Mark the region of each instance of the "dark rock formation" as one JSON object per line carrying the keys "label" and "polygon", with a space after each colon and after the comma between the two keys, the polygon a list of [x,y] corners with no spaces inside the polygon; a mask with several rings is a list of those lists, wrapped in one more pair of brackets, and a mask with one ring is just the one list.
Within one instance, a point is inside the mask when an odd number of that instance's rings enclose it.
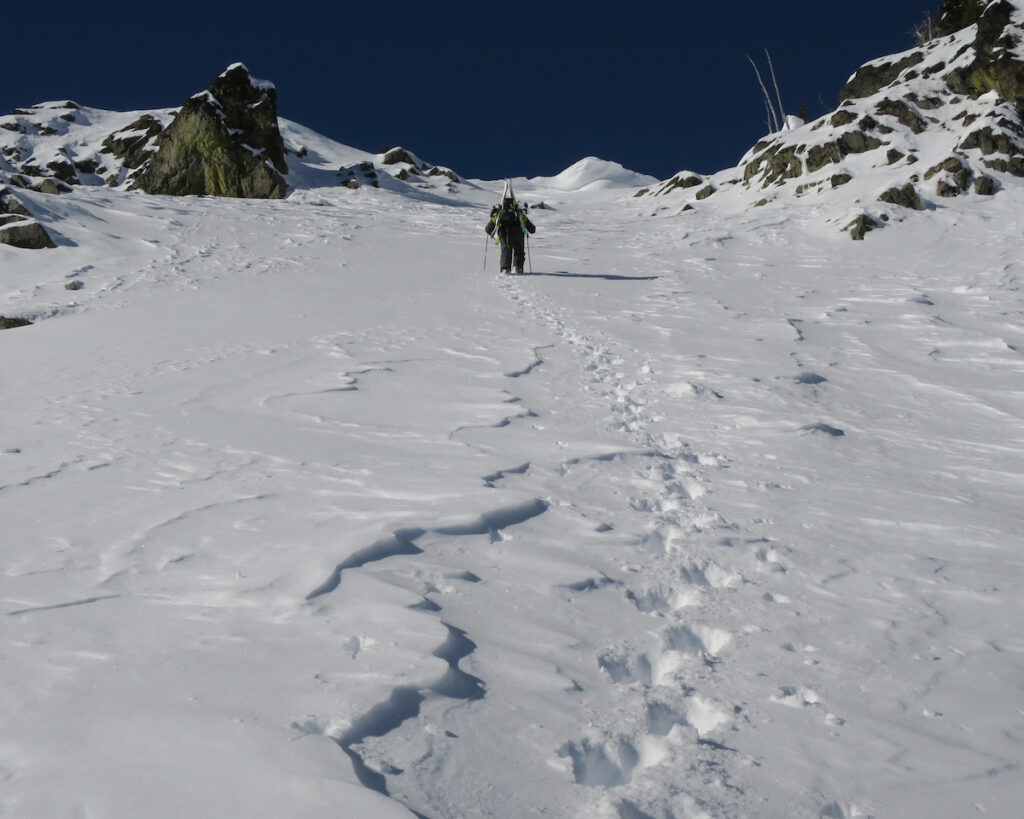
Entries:
{"label": "dark rock formation", "polygon": [[905,70],[921,63],[924,59],[924,53],[916,51],[895,62],[883,62],[875,61],[859,68],[839,93],[839,101],[843,102],[849,99],[863,98],[872,96],[882,89],[896,81]]}
{"label": "dark rock formation", "polygon": [[911,129],[913,133],[918,134],[923,133],[927,128],[927,122],[904,101],[886,98],[879,102],[875,107],[876,112],[881,115],[893,116],[899,123]]}
{"label": "dark rock formation", "polygon": [[431,177],[441,176],[447,178],[453,183],[460,184],[462,181],[456,173],[450,169],[436,166],[427,171],[427,175]]}
{"label": "dark rock formation", "polygon": [[32,217],[21,201],[6,187],[0,187],[0,243],[24,249],[42,249],[55,247],[54,242],[40,223]]}
{"label": "dark rock formation", "polygon": [[[145,114],[126,127],[115,132],[106,138],[102,144],[101,153],[110,154],[120,161],[123,168],[130,170],[138,169],[156,153],[155,138],[164,130],[161,124],[153,115]],[[115,174],[106,181],[110,184],[115,185],[120,183],[119,175]]]}
{"label": "dark rock formation", "polygon": [[909,182],[901,187],[893,187],[887,190],[878,197],[879,201],[904,207],[919,211],[924,209],[922,202],[913,184]]}
{"label": "dark rock formation", "polygon": [[830,119],[830,123],[835,127],[841,127],[857,120],[858,115],[855,112],[847,110],[838,110]]}
{"label": "dark rock formation", "polygon": [[47,164],[47,168],[52,176],[58,180],[67,184],[78,183],[77,173],[73,163],[69,160],[63,159],[52,161]]}
{"label": "dark rock formation", "polygon": [[761,174],[760,183],[763,187],[801,176],[804,172],[803,162],[799,155],[805,146],[783,146],[781,142],[766,143],[767,148],[749,162],[744,171],[744,182],[748,181]]}
{"label": "dark rock formation", "polygon": [[288,172],[283,141],[277,124],[276,91],[271,84],[254,80],[241,63],[232,66],[211,83],[208,89],[187,101],[170,124],[156,139],[156,152],[135,179],[133,186],[151,194],[226,196],[252,198],[282,198],[288,191],[283,175]]}
{"label": "dark rock formation", "polygon": [[986,175],[978,176],[974,181],[974,191],[979,195],[983,195],[987,196],[994,195],[998,189],[998,185],[995,179]]}
{"label": "dark rock formation", "polygon": [[0,244],[4,244],[25,249],[42,249],[55,247],[54,243],[40,223],[32,218],[8,223],[0,226]]}
{"label": "dark rock formation", "polygon": [[21,202],[7,186],[0,186],[0,215],[10,215],[18,217],[31,218],[31,215]]}
{"label": "dark rock formation", "polygon": [[338,173],[340,184],[351,189],[357,189],[363,185],[368,185],[372,187],[379,187],[379,177],[376,168],[372,162],[368,161],[341,168]]}
{"label": "dark rock formation", "polygon": [[924,175],[924,180],[929,180],[939,175],[936,191],[941,197],[950,197],[959,195],[967,191],[974,177],[973,173],[968,165],[958,156],[951,156],[927,170]]}
{"label": "dark rock formation", "polygon": [[53,195],[57,195],[70,192],[73,189],[69,183],[53,178],[46,178],[31,185],[31,189],[37,192]]}
{"label": "dark rock formation", "polygon": [[339,183],[347,188],[356,189],[365,185],[380,187],[382,174],[426,189],[445,187],[450,191],[455,190],[453,186],[463,181],[456,172],[446,167],[433,165],[423,161],[404,148],[398,147],[382,151],[378,156],[381,167],[376,166],[371,160],[340,168],[338,172]]}
{"label": "dark rock formation", "polygon": [[[980,21],[989,4],[989,0],[944,0],[931,26],[931,32],[933,39],[946,37]],[[1007,14],[1000,28],[1004,26],[1009,19]]]}
{"label": "dark rock formation", "polygon": [[669,180],[661,186],[655,195],[663,195],[678,189],[685,189],[699,186],[704,183],[704,179],[700,176],[689,173],[681,173]]}
{"label": "dark rock formation", "polygon": [[978,27],[974,45],[974,60],[968,66],[951,70],[944,78],[952,92],[975,98],[994,89],[1004,101],[1016,103],[1019,112],[1024,114],[1024,64],[1014,57],[1017,33],[1012,23],[1013,5],[1005,0],[947,0],[940,10],[937,20],[939,32],[958,31],[976,23]]}
{"label": "dark rock formation", "polygon": [[383,153],[382,164],[389,165],[403,163],[411,165],[415,168],[419,168],[420,164],[416,158],[405,149],[400,147],[395,147]]}
{"label": "dark rock formation", "polygon": [[853,240],[863,240],[866,234],[880,225],[873,217],[866,214],[860,214],[842,230],[849,231]]}

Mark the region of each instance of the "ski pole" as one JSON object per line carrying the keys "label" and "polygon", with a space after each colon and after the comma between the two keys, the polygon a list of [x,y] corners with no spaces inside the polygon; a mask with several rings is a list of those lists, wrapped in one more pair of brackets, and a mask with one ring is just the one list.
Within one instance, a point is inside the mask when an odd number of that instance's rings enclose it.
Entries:
{"label": "ski pole", "polygon": [[532,260],[530,250],[529,234],[527,231],[526,236],[527,259],[528,261],[529,271],[531,275],[533,274],[532,265]]}
{"label": "ski pole", "polygon": [[486,266],[488,255],[488,247],[490,239],[490,236],[485,236],[485,248],[483,268],[483,272],[486,272]]}

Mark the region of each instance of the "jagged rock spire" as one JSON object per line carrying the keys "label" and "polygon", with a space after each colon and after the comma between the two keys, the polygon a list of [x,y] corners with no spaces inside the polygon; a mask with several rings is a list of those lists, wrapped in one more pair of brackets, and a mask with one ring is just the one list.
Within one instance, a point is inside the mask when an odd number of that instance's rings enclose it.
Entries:
{"label": "jagged rock spire", "polygon": [[179,195],[208,195],[259,198],[281,198],[287,193],[287,184],[282,175],[288,173],[283,142],[277,123],[276,91],[272,83],[253,79],[243,64],[235,63],[213,81],[207,89],[188,100],[171,123],[158,137],[156,153],[135,180],[134,186],[148,193]]}

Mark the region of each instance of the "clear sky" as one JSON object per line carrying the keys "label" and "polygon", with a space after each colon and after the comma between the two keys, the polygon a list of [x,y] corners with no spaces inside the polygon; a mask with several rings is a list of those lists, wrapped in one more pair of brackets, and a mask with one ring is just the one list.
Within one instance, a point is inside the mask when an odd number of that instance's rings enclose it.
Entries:
{"label": "clear sky", "polygon": [[860,0],[852,5],[810,0],[763,2],[600,2],[501,0],[366,3],[289,1],[234,3],[179,1],[172,3],[139,4],[53,1],[32,12],[6,12],[0,111],[66,97],[87,106],[119,110],[174,107],[205,86],[232,62],[243,61],[255,76],[277,84],[279,113],[340,142],[369,151],[400,145],[471,178],[550,175],[591,154],[664,179],[683,169],[709,173],[733,165],[767,130],[763,98],[747,54],[767,73],[766,48],[771,52],[787,113],[797,113],[803,102],[813,118],[833,109],[844,81],[865,61],[913,47],[912,28],[940,6],[939,0]]}

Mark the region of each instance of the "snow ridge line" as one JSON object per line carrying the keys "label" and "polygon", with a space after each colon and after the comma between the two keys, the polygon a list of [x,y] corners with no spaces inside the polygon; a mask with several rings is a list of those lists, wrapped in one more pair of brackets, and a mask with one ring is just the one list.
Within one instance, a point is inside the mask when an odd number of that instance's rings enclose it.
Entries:
{"label": "snow ridge line", "polygon": [[549,505],[538,497],[530,501],[485,512],[476,518],[465,523],[429,528],[404,528],[395,530],[392,537],[380,540],[356,552],[337,565],[329,578],[305,597],[307,601],[335,591],[340,584],[342,574],[345,570],[362,567],[370,563],[401,555],[420,555],[424,551],[415,545],[415,541],[429,533],[457,536],[489,534],[494,540],[500,530],[522,523],[547,511]]}
{"label": "snow ridge line", "polygon": [[[459,663],[478,648],[464,630],[441,619],[448,636],[431,654],[447,663],[447,669],[440,677],[424,686],[399,685],[392,689],[388,699],[375,705],[355,720],[345,732],[333,739],[351,760],[354,774],[362,785],[390,798],[385,774],[370,768],[355,747],[370,737],[382,737],[397,729],[404,723],[419,716],[421,706],[430,692],[449,699],[473,702],[486,696],[486,682],[460,669]],[[337,565],[326,581],[307,595],[306,600],[311,601],[336,591],[340,585],[343,572],[402,555],[412,556],[425,553],[414,542],[431,533],[454,537],[489,535],[492,541],[500,538],[500,531],[543,514],[550,507],[544,500],[536,499],[488,511],[465,523],[425,528],[403,528],[394,531],[392,537],[379,540],[356,552]],[[442,607],[425,597],[415,608],[442,616]]]}
{"label": "snow ridge line", "polygon": [[441,621],[448,631],[448,638],[431,653],[448,664],[448,669],[440,678],[424,687],[397,686],[386,701],[379,703],[353,722],[349,729],[333,739],[351,759],[354,772],[361,784],[390,798],[384,774],[371,769],[353,747],[372,737],[381,737],[395,730],[408,720],[419,716],[421,706],[429,692],[448,698],[469,701],[481,700],[487,692],[483,681],[459,668],[459,662],[473,652],[477,646],[463,630]]}

